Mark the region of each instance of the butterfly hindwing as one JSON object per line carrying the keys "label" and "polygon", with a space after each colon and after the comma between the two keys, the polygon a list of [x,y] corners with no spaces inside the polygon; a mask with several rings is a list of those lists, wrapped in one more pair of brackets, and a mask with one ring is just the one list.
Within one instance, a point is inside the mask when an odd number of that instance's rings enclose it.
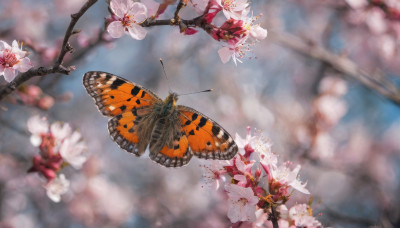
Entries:
{"label": "butterfly hindwing", "polygon": [[162,118],[157,120],[154,126],[149,147],[150,151],[150,158],[156,162],[164,166],[169,167],[180,167],[187,164],[191,160],[192,154],[189,148],[189,143],[187,138],[183,130],[180,126],[175,123],[171,121],[171,119]]}
{"label": "butterfly hindwing", "polygon": [[200,158],[211,159],[229,160],[235,156],[238,150],[237,146],[230,134],[218,124],[203,114],[191,108],[184,106],[179,105],[178,109],[180,112],[180,117],[179,117],[181,125],[188,139],[189,145],[191,150],[194,155]]}
{"label": "butterfly hindwing", "polygon": [[110,117],[119,115],[125,111],[135,108],[150,106],[155,102],[163,101],[159,97],[149,90],[139,85],[117,76],[108,73],[97,71],[86,72],[83,78],[83,83],[88,93],[94,98],[95,102],[102,114]]}

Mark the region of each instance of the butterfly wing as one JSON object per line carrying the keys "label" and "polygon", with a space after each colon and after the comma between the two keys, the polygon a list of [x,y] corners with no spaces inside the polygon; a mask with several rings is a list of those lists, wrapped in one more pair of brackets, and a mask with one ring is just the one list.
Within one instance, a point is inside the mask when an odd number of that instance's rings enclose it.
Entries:
{"label": "butterfly wing", "polygon": [[193,154],[199,158],[212,159],[228,160],[234,157],[239,149],[230,134],[217,123],[203,114],[191,108],[185,106],[179,105],[178,108],[180,114],[179,117],[180,123],[189,143],[190,148]]}
{"label": "butterfly wing", "polygon": [[101,113],[106,116],[113,117],[118,115],[127,110],[131,110],[134,108],[140,108],[148,106],[152,106],[155,102],[163,102],[159,97],[149,90],[139,85],[117,76],[109,73],[97,71],[86,72],[83,78],[83,83],[87,91],[93,98]]}
{"label": "butterfly wing", "polygon": [[182,127],[179,126],[174,119],[166,118],[162,118],[157,120],[154,126],[149,147],[150,151],[150,158],[156,162],[164,166],[169,167],[180,167],[187,164],[191,160],[192,154],[189,148],[189,142],[187,137]]}
{"label": "butterfly wing", "polygon": [[86,72],[83,78],[83,83],[87,91],[93,98],[98,108],[103,115],[112,117],[108,124],[109,133],[114,141],[123,149],[138,156],[144,153],[149,140],[149,134],[144,133],[139,129],[140,123],[152,109],[154,103],[163,101],[159,97],[149,90],[139,85],[117,76],[107,73],[98,71]]}

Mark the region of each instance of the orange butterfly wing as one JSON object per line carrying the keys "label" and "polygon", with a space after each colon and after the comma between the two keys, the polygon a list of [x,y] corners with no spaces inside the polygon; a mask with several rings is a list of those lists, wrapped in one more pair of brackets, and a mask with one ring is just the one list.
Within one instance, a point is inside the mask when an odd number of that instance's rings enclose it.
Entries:
{"label": "orange butterfly wing", "polygon": [[183,129],[188,140],[190,148],[193,154],[199,158],[212,159],[228,160],[234,157],[239,149],[230,134],[217,123],[203,114],[191,108],[185,106],[179,105],[178,109],[180,112],[180,122]]}
{"label": "orange butterfly wing", "polygon": [[138,156],[144,153],[147,141],[145,140],[139,140],[139,135],[138,137],[136,126],[142,116],[151,111],[151,109],[154,103],[162,101],[157,95],[141,86],[119,77],[108,73],[98,71],[86,72],[83,78],[83,83],[87,91],[93,98],[101,113],[106,116],[113,117],[109,122],[108,125],[109,132],[112,138],[121,148]]}

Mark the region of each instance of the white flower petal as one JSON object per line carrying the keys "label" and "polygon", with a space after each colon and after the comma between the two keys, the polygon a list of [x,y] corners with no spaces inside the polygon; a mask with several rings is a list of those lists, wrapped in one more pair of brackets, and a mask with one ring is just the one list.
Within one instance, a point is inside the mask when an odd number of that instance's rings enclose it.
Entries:
{"label": "white flower petal", "polygon": [[229,47],[224,47],[218,50],[218,52],[219,56],[221,60],[224,64],[228,62],[232,56],[233,55],[233,51],[230,50]]}
{"label": "white flower petal", "polygon": [[66,193],[68,190],[70,184],[69,180],[67,180],[63,174],[60,174],[59,176],[50,182],[46,188],[47,192],[46,190],[47,195],[52,201],[56,202],[60,202],[61,198],[61,195]]}
{"label": "white flower petal", "polygon": [[264,39],[266,38],[268,33],[267,34],[267,30],[258,25],[255,25],[254,27],[253,25],[250,31],[250,35],[254,38],[260,40]]}
{"label": "white flower petal", "polygon": [[125,29],[121,22],[119,21],[115,21],[113,22],[112,22],[108,25],[107,30],[111,37],[116,38],[118,38],[124,35]]}
{"label": "white flower petal", "polygon": [[112,0],[110,3],[110,7],[114,14],[120,18],[123,18],[126,12],[127,13],[128,11],[128,1],[132,1],[130,0]]}
{"label": "white flower petal", "polygon": [[135,2],[132,6],[132,7],[129,14],[132,15],[134,15],[136,21],[139,23],[143,22],[147,17],[147,8],[143,3]]}
{"label": "white flower petal", "polygon": [[153,0],[142,0],[141,2],[146,6],[147,10],[147,14],[150,18],[150,16],[154,16],[157,12],[160,5],[160,4]]}
{"label": "white flower petal", "polygon": [[8,67],[4,69],[4,77],[7,82],[11,82],[16,76],[17,75],[14,68]]}
{"label": "white flower petal", "polygon": [[134,24],[130,27],[128,27],[128,30],[131,37],[135,39],[140,40],[144,39],[147,33],[146,28],[145,30],[142,26],[135,24]]}
{"label": "white flower petal", "polygon": [[30,59],[25,57],[25,58],[22,59],[19,63],[15,65],[15,69],[19,71],[20,72],[25,72],[29,70],[31,67],[32,69],[32,63],[31,65]]}
{"label": "white flower petal", "polygon": [[39,135],[48,132],[49,126],[47,121],[46,118],[42,118],[39,116],[34,116],[30,118],[27,123],[28,130],[34,135]]}

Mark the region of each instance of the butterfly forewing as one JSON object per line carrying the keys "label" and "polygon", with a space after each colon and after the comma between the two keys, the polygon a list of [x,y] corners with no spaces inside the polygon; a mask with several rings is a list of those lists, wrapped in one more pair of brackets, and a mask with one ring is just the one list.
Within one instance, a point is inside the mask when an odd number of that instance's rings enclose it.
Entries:
{"label": "butterfly forewing", "polygon": [[102,114],[109,116],[115,116],[120,114],[126,110],[131,110],[135,108],[150,106],[155,102],[161,102],[162,100],[152,92],[137,84],[131,82],[122,78],[108,73],[98,71],[86,72],[83,79],[83,83],[88,93],[94,98],[95,102]]}
{"label": "butterfly forewing", "polygon": [[188,139],[189,145],[191,150],[194,155],[200,158],[211,159],[215,159],[228,160],[232,158],[236,155],[238,148],[236,144],[230,134],[218,124],[203,114],[191,108],[184,106],[179,105],[178,109],[180,112],[180,121],[183,129]]}

